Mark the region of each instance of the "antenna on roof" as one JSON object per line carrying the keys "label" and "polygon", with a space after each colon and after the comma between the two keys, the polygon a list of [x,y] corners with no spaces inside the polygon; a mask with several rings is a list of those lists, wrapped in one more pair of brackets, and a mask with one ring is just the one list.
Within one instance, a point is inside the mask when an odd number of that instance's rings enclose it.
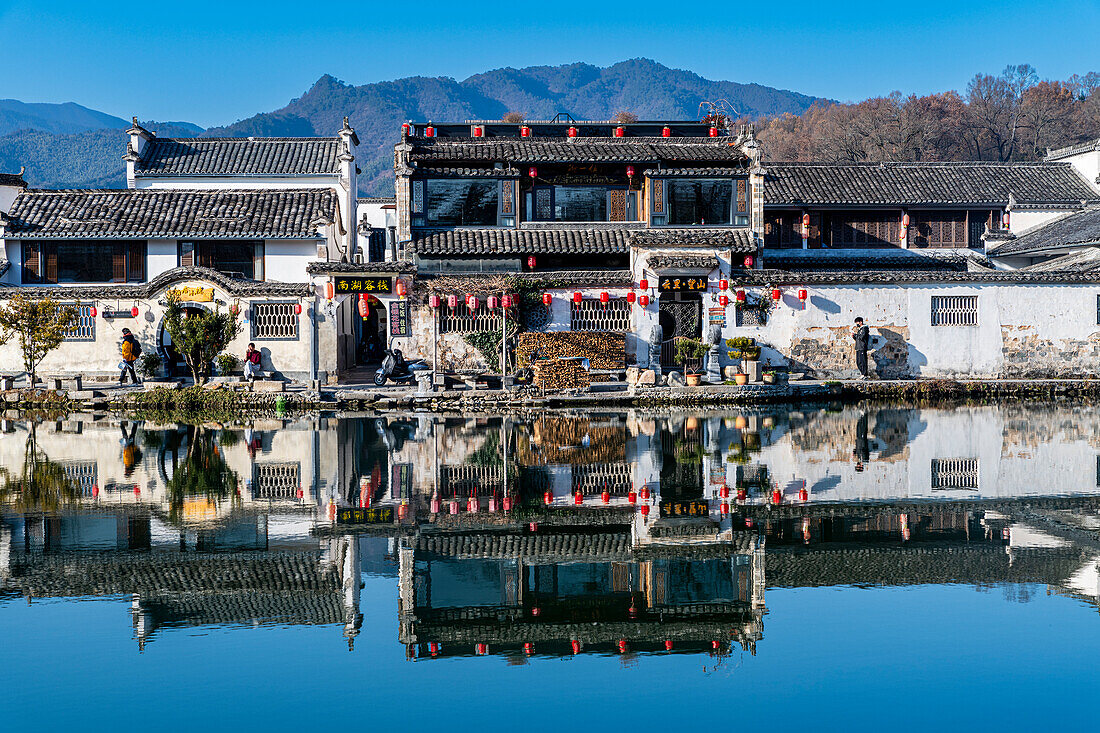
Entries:
{"label": "antenna on roof", "polygon": [[575,123],[576,121],[569,113],[565,112],[558,112],[551,121],[553,123],[559,123],[567,121],[571,123]]}

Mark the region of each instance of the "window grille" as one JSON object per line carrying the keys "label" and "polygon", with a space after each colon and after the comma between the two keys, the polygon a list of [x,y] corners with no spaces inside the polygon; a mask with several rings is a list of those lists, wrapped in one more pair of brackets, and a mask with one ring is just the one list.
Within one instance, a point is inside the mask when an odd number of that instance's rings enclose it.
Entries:
{"label": "window grille", "polygon": [[978,326],[978,296],[931,296],[931,326]]}
{"label": "window grille", "polygon": [[978,458],[950,458],[948,459],[932,459],[931,466],[931,489],[936,490],[948,490],[953,489],[978,490]]}
{"label": "window grille", "polygon": [[767,326],[767,312],[762,308],[750,305],[739,305],[736,306],[736,325],[740,327],[763,326]]}
{"label": "window grille", "polygon": [[503,466],[485,466],[469,464],[440,466],[440,496],[446,499],[454,497],[467,497],[471,495],[484,496],[490,495],[503,489]]}
{"label": "window grille", "polygon": [[79,305],[75,303],[64,303],[63,306],[70,306],[77,309],[78,319],[76,326],[72,329],[65,331],[64,336],[65,341],[95,341],[95,319],[91,314],[92,305]]}
{"label": "window grille", "polygon": [[485,299],[480,299],[476,311],[471,311],[465,302],[459,302],[454,309],[444,303],[439,310],[439,333],[465,333],[498,332],[502,329],[498,310],[491,312]]}
{"label": "window grille", "polygon": [[571,329],[575,331],[587,330],[596,331],[612,331],[623,332],[631,330],[631,315],[630,304],[624,299],[618,299],[610,300],[606,305],[597,300],[583,300],[579,303],[573,302],[571,306]]}
{"label": "window grille", "polygon": [[578,491],[586,495],[597,495],[606,490],[614,496],[627,496],[632,485],[631,468],[627,463],[608,463],[606,464],[588,464],[574,465],[572,469],[572,489],[574,493]]}
{"label": "window grille", "polygon": [[292,302],[264,302],[252,304],[252,339],[298,339],[298,319]]}
{"label": "window grille", "polygon": [[288,463],[256,463],[253,468],[253,498],[258,499],[267,499],[271,500],[286,499],[296,499],[298,490],[301,485],[301,468],[298,462]]}
{"label": "window grille", "polygon": [[93,461],[66,461],[62,463],[62,468],[66,478],[73,483],[74,487],[78,489],[81,495],[89,497],[93,496],[93,488],[97,483],[97,463]]}

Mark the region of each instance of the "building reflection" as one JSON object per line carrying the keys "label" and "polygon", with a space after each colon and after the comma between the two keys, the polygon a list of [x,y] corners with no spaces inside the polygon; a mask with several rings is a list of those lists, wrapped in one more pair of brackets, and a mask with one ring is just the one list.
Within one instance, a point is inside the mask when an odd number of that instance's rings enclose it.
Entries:
{"label": "building reflection", "polygon": [[1011,407],[937,409],[824,407],[672,416],[642,411],[515,416],[419,416],[260,421],[241,427],[136,424],[101,418],[37,424],[5,422],[0,440],[0,595],[25,599],[127,596],[139,646],[170,629],[281,624],[338,626],[351,648],[363,622],[359,609],[363,574],[393,576],[398,605],[396,638],[415,661],[494,653],[516,660],[539,655],[755,652],[764,635],[767,589],[840,585],[972,584],[1005,586],[1025,595],[1032,583],[1096,605],[1100,580],[1100,447],[1095,446],[1100,410]]}

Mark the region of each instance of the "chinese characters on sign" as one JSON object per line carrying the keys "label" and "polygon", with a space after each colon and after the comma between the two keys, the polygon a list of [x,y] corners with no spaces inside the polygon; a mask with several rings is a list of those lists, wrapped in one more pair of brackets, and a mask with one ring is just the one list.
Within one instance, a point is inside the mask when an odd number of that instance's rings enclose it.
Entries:
{"label": "chinese characters on sign", "polygon": [[394,519],[394,509],[391,505],[381,507],[359,508],[340,508],[336,514],[337,524],[385,524],[392,523]]}
{"label": "chinese characters on sign", "polygon": [[709,515],[709,510],[706,502],[698,501],[664,501],[660,503],[660,511],[662,517],[705,517]]}
{"label": "chinese characters on sign", "polygon": [[698,292],[705,291],[707,287],[707,281],[706,277],[660,277],[658,287],[661,292]]}
{"label": "chinese characters on sign", "polygon": [[409,304],[407,300],[402,300],[391,303],[389,307],[390,325],[390,332],[391,336],[400,337],[411,335],[409,319]]}
{"label": "chinese characters on sign", "polygon": [[726,324],[726,309],[722,307],[711,307],[708,312],[708,321],[710,325],[725,326]]}
{"label": "chinese characters on sign", "polygon": [[393,292],[393,279],[386,277],[335,277],[335,293],[374,293],[389,294]]}

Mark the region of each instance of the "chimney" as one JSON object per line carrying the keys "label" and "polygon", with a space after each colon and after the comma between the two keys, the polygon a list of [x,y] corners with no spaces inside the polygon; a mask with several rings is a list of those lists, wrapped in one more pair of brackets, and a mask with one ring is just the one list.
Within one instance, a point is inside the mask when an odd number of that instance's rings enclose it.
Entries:
{"label": "chimney", "polygon": [[0,173],[0,214],[7,215],[11,210],[12,205],[19,194],[27,188],[27,184],[23,177],[26,168],[22,166],[18,174],[10,174]]}
{"label": "chimney", "polygon": [[357,228],[355,219],[357,208],[357,176],[359,171],[355,154],[360,142],[355,130],[350,126],[349,118],[345,116],[338,136],[341,142],[341,152],[339,156],[341,185],[344,189],[341,209],[345,218],[341,227],[346,237],[344,251],[350,262],[354,259],[354,253],[358,252],[357,237]]}
{"label": "chimney", "polygon": [[126,156],[122,159],[126,162],[127,172],[127,186],[132,189],[137,187],[136,164],[143,156],[147,147],[155,138],[155,134],[145,129],[139,124],[136,115],[132,119],[132,126],[127,132],[129,139]]}

